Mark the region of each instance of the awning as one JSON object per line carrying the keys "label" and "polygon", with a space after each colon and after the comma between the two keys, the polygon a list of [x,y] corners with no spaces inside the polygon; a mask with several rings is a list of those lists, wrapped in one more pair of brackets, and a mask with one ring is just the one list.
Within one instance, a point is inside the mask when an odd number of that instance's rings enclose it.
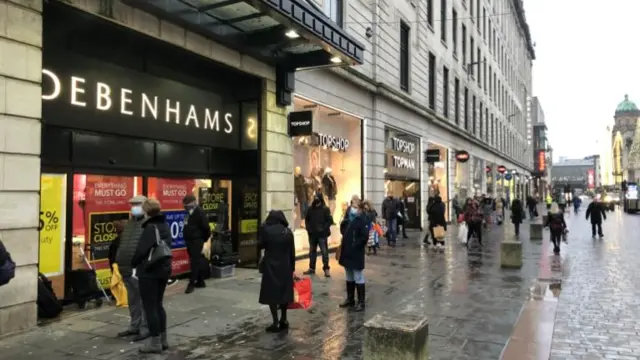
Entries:
{"label": "awning", "polygon": [[190,30],[271,65],[278,65],[292,70],[306,68],[362,64],[364,57],[364,46],[350,36],[309,0],[122,0],[127,4],[182,26]]}

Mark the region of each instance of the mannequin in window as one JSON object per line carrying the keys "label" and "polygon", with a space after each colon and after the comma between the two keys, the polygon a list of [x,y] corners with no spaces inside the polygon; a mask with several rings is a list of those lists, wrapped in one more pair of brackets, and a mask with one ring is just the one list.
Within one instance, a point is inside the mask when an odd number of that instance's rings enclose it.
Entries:
{"label": "mannequin in window", "polygon": [[322,178],[322,188],[324,193],[327,198],[329,204],[329,208],[332,215],[336,207],[336,203],[337,187],[336,181],[332,173],[332,168],[328,167],[324,170],[324,174]]}
{"label": "mannequin in window", "polygon": [[302,172],[300,166],[295,167],[294,174],[294,191],[298,207],[297,206],[298,214],[297,218],[301,220],[300,221],[301,227],[304,227],[304,219],[308,206],[308,190],[307,182]]}

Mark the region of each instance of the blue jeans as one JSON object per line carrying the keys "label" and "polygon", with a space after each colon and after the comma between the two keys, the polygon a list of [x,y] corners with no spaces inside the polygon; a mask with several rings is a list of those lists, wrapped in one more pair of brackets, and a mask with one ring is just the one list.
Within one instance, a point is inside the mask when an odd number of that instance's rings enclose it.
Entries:
{"label": "blue jeans", "polygon": [[357,270],[346,268],[345,269],[345,273],[346,281],[350,282],[354,282],[357,284],[365,284],[365,280],[363,272],[363,270]]}
{"label": "blue jeans", "polygon": [[396,242],[397,234],[397,218],[387,220],[387,241],[391,243],[395,243]]}

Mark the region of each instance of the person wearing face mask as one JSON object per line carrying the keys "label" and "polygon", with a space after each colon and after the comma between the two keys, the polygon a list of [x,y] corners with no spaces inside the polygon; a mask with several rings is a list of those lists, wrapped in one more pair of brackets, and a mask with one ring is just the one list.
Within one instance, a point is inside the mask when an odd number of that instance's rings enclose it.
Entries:
{"label": "person wearing face mask", "polygon": [[144,212],[141,205],[148,199],[144,196],[138,195],[129,200],[130,207],[130,218],[123,226],[122,231],[119,236],[119,245],[116,251],[115,260],[117,264],[127,291],[128,303],[128,307],[130,315],[130,323],[128,329],[118,334],[119,337],[135,336],[132,341],[140,341],[149,337],[149,331],[147,326],[146,319],[143,312],[138,280],[134,275],[133,268],[131,264],[134,255],[143,230],[141,226],[144,219]]}
{"label": "person wearing face mask", "polygon": [[[355,311],[363,311],[365,307],[365,280],[363,272],[365,265],[365,249],[367,245],[369,236],[369,221],[363,209],[362,201],[355,194],[351,200],[351,204],[340,225],[340,229],[342,236],[340,248],[339,263],[345,270],[347,298],[344,302],[339,305],[342,308],[349,308],[355,306]],[[358,303],[355,302],[355,295],[356,291],[358,296]]]}
{"label": "person wearing face mask", "polygon": [[186,195],[183,200],[183,204],[188,213],[184,220],[184,225],[183,234],[186,245],[191,267],[190,281],[185,291],[188,294],[193,292],[197,288],[203,288],[206,286],[204,280],[203,268],[207,265],[207,260],[202,254],[204,244],[211,236],[211,231],[208,218],[205,212],[197,203],[194,195]]}

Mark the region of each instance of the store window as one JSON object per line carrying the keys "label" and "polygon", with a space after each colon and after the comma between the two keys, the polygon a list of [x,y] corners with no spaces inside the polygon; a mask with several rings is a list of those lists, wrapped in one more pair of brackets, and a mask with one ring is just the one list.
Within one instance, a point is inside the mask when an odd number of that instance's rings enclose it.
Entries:
{"label": "store window", "polygon": [[486,192],[488,196],[494,196],[494,182],[495,164],[493,163],[487,162],[487,164],[485,168],[486,184]]}
{"label": "store window", "polygon": [[65,247],[67,215],[67,174],[53,174],[43,173],[41,177],[40,200],[39,239],[39,254],[38,271],[46,276],[51,281],[55,293],[64,296]]}
{"label": "store window", "polygon": [[[294,101],[295,111],[307,110],[312,112],[312,134],[305,136],[293,136],[294,174],[294,213],[293,226],[295,237],[296,252],[300,254],[307,253],[309,249],[308,237],[305,228],[304,218],[316,192],[321,192],[325,201],[331,212],[335,223],[339,224],[343,214],[353,194],[361,197],[362,189],[362,124],[361,119],[298,97]],[[334,247],[340,244],[340,233],[337,224],[332,228],[328,246]]]}
{"label": "store window", "polygon": [[463,150],[452,152],[453,170],[454,174],[453,179],[453,196],[457,195],[462,202],[473,195],[473,191],[471,191],[470,178],[470,165],[469,153]]}
{"label": "store window", "polygon": [[421,226],[421,198],[420,173],[421,169],[420,156],[420,138],[389,127],[385,127],[385,191],[386,195],[391,195],[402,200],[405,206],[405,214],[407,217],[405,224],[407,228],[419,229]]}
{"label": "store window", "polygon": [[428,148],[430,150],[439,150],[439,161],[428,163],[428,186],[429,184],[428,192],[429,198],[438,195],[447,206],[447,218],[450,209],[448,167],[448,149],[437,144],[429,143]]}
{"label": "store window", "polygon": [[472,184],[474,191],[473,196],[479,196],[484,193],[483,182],[483,178],[485,175],[485,169],[483,165],[483,161],[481,159],[474,157],[472,161]]}

